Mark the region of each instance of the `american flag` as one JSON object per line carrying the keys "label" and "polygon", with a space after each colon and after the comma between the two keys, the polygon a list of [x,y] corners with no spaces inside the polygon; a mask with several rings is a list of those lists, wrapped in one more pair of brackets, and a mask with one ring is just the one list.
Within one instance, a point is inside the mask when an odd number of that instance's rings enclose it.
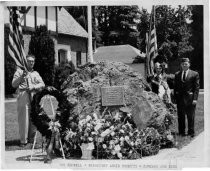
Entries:
{"label": "american flag", "polygon": [[10,26],[9,40],[8,51],[10,55],[14,60],[17,66],[18,67],[22,69],[27,71],[27,64],[26,55],[24,49],[22,45],[22,30],[21,26],[19,8],[17,7],[9,7],[10,19],[9,28]]}
{"label": "american flag", "polygon": [[154,75],[154,60],[158,54],[157,49],[157,40],[155,24],[155,8],[154,5],[151,13],[150,22],[150,27],[149,34],[146,39],[147,39],[147,49],[146,47],[147,53],[146,67],[147,71],[147,76],[152,75]]}

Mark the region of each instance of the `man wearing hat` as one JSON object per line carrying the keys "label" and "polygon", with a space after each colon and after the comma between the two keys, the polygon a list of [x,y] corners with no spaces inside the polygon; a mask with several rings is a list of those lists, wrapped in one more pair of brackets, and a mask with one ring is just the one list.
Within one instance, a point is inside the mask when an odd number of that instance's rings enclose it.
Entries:
{"label": "man wearing hat", "polygon": [[190,63],[189,58],[182,58],[181,61],[181,70],[176,73],[175,76],[174,93],[177,105],[178,119],[178,125],[179,135],[183,136],[187,135],[185,133],[185,116],[187,116],[188,128],[188,135],[192,137],[194,137],[195,133],[194,129],[194,125],[195,111],[198,97],[200,84],[199,83],[199,76],[198,72],[189,69],[190,65]]}
{"label": "man wearing hat", "polygon": [[33,69],[35,61],[35,57],[32,55],[28,55],[27,57],[28,71],[24,71],[18,68],[14,75],[12,82],[12,86],[15,88],[18,88],[17,106],[18,120],[19,127],[20,141],[20,145],[21,147],[25,146],[28,142],[32,142],[35,134],[35,126],[31,123],[30,116],[31,102],[33,94],[34,94],[39,90],[45,86],[45,85],[41,77],[38,72],[34,71]]}

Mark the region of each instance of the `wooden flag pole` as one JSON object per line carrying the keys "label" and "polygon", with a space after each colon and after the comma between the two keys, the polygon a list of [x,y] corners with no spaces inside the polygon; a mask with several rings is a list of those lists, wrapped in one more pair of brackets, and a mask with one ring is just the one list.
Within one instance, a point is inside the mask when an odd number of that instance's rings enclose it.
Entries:
{"label": "wooden flag pole", "polygon": [[93,6],[89,5],[88,6],[88,12],[87,16],[88,20],[88,52],[89,62],[93,63],[93,57],[92,42],[92,12],[91,7]]}
{"label": "wooden flag pole", "polygon": [[148,74],[148,33],[146,33],[146,37],[145,41],[146,45],[146,55],[145,68],[145,78],[147,78]]}
{"label": "wooden flag pole", "polygon": [[146,49],[147,47],[146,53],[147,51],[146,56],[146,64],[147,68],[146,66],[147,73],[146,71],[147,76],[146,76],[147,78],[150,74],[151,76],[150,67],[149,69],[150,64],[149,66],[150,60],[150,55],[149,51],[150,53],[150,48],[149,43],[151,40],[151,29],[152,21],[152,17],[153,7],[151,13],[150,18],[150,22],[149,33],[147,37],[147,44]]}

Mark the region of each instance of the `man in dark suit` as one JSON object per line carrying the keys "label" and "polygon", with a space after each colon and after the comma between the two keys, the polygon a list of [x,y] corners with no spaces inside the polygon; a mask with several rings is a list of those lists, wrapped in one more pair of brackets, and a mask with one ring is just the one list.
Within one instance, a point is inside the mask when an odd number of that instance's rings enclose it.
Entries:
{"label": "man in dark suit", "polygon": [[187,116],[188,128],[188,135],[192,137],[195,135],[194,126],[195,110],[197,102],[199,91],[199,86],[200,88],[199,81],[199,73],[189,69],[190,65],[190,62],[188,58],[182,58],[181,61],[181,70],[176,73],[175,76],[174,93],[177,105],[178,119],[178,125],[179,133],[181,136],[185,136],[185,116]]}

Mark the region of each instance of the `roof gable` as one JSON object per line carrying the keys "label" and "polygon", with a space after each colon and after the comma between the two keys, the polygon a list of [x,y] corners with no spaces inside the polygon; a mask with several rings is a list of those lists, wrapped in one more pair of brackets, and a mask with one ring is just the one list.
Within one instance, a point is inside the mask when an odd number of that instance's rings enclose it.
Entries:
{"label": "roof gable", "polygon": [[75,36],[87,38],[88,37],[88,33],[86,31],[72,16],[62,7],[59,11],[58,9],[58,33],[66,34]]}

